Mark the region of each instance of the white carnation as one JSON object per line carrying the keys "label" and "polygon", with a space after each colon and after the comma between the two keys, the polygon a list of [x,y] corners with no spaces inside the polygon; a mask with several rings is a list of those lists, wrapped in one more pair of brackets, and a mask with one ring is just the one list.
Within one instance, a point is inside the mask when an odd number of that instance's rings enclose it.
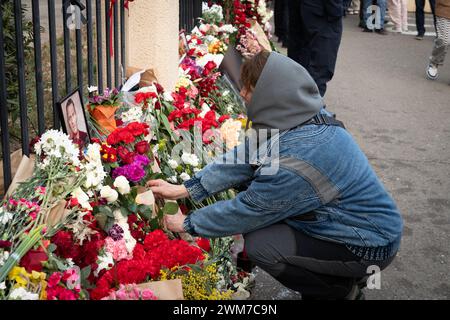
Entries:
{"label": "white carnation", "polygon": [[89,202],[89,197],[81,188],[77,188],[72,192],[71,196],[76,199],[83,209],[92,210],[92,208]]}
{"label": "white carnation", "polygon": [[29,292],[22,287],[20,287],[12,290],[9,296],[9,299],[12,300],[39,300],[39,296],[37,293],[33,293]]}
{"label": "white carnation", "polygon": [[140,122],[143,116],[143,112],[141,107],[132,107],[127,110],[128,111],[123,112],[121,116],[123,121],[126,122]]}
{"label": "white carnation", "polygon": [[183,153],[182,157],[181,157],[183,162],[188,165],[190,165],[194,167],[196,167],[199,165],[199,161],[198,157],[194,154],[187,153]]}
{"label": "white carnation", "polygon": [[184,173],[181,174],[180,177],[183,181],[187,181],[187,180],[191,179],[190,175],[184,172]]}
{"label": "white carnation", "polygon": [[173,169],[176,169],[179,165],[176,160],[172,159],[168,160],[168,162],[169,166]]}

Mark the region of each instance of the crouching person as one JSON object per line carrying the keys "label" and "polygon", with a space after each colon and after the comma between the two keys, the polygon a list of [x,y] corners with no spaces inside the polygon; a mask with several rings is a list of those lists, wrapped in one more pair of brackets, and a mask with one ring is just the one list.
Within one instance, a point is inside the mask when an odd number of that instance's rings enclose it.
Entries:
{"label": "crouching person", "polygon": [[[280,133],[258,140],[258,152],[270,145],[271,153],[255,162],[214,161],[182,185],[173,185],[161,180],[150,181],[149,184],[156,196],[168,199],[177,199],[189,197],[198,202],[227,189],[245,185],[247,189],[239,193],[235,199],[218,202],[193,212],[189,216],[179,215],[165,217],[166,226],[174,232],[184,232],[210,238],[244,234],[246,251],[251,260],[287,287],[301,293],[303,298],[318,299],[358,299],[363,296],[360,290],[362,281],[374,267],[383,270],[392,262],[399,248],[402,231],[402,219],[393,200],[377,177],[365,156],[341,122],[333,118],[323,107],[323,102],[316,84],[304,68],[289,58],[276,53],[263,52],[244,63],[241,78],[244,86],[241,95],[247,103],[248,116],[252,123],[252,128],[258,132],[269,129],[277,129]],[[245,159],[253,159],[250,149]],[[231,152],[221,160],[236,154]],[[278,152],[273,152],[276,141]],[[237,148],[247,148],[245,143]]]}

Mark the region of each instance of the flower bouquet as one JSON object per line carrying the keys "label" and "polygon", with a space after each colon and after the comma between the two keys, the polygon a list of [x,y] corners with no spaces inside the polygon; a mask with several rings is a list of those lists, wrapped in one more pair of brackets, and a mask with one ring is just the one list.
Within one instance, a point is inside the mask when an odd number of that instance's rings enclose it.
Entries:
{"label": "flower bouquet", "polygon": [[120,106],[120,92],[116,88],[111,90],[106,88],[102,95],[98,94],[93,96],[89,98],[89,104],[87,108],[91,116],[96,122],[99,126],[102,131],[113,132],[117,127],[116,123],[115,114],[117,110]]}

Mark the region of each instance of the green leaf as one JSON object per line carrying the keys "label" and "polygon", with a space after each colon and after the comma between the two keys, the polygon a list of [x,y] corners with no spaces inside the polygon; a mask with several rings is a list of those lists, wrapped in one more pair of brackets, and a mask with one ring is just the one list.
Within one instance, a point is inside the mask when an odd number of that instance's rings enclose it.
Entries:
{"label": "green leaf", "polygon": [[108,218],[106,214],[102,213],[99,213],[95,215],[95,217],[97,221],[98,222],[100,227],[104,230],[107,223]]}
{"label": "green leaf", "polygon": [[89,265],[87,266],[80,271],[80,278],[83,280],[87,279],[89,276],[91,272],[91,266]]}
{"label": "green leaf", "polygon": [[138,209],[137,210],[137,205],[134,203],[128,205],[128,210],[133,213],[137,213]]}
{"label": "green leaf", "polygon": [[47,251],[50,253],[52,253],[56,250],[57,246],[56,245],[52,243],[53,244],[51,244],[47,247]]}
{"label": "green leaf", "polygon": [[173,130],[172,130],[170,125],[168,119],[165,114],[161,113],[161,115],[160,113],[161,119],[167,131],[170,135],[172,140],[176,142],[177,140],[178,142],[178,138],[173,134]]}
{"label": "green leaf", "polygon": [[103,213],[107,216],[111,218],[114,218],[114,214],[111,208],[106,206],[103,206],[99,207],[99,212]]}
{"label": "green leaf", "polygon": [[139,205],[138,208],[138,210],[141,216],[148,220],[151,219],[152,214],[152,210],[151,207],[144,205]]}
{"label": "green leaf", "polygon": [[123,216],[126,217],[130,214],[130,213],[127,208],[123,207],[121,207],[120,210]]}
{"label": "green leaf", "polygon": [[163,209],[164,214],[173,215],[174,215],[178,212],[179,208],[178,204],[175,202],[166,202]]}

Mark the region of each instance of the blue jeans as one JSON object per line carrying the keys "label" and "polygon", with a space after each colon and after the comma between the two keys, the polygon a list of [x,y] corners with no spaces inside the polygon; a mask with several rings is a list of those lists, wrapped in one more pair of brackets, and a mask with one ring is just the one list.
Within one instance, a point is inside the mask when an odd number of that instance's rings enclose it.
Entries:
{"label": "blue jeans", "polygon": [[[375,28],[376,29],[384,29],[384,23],[386,14],[387,2],[386,0],[378,0],[376,1],[378,9],[379,9],[379,15],[377,12],[373,13],[373,11],[369,10],[369,8],[372,4],[372,0],[363,0],[364,24],[365,24],[367,28],[371,29]],[[367,23],[369,19],[369,25]],[[371,23],[373,26],[370,25]]]}

